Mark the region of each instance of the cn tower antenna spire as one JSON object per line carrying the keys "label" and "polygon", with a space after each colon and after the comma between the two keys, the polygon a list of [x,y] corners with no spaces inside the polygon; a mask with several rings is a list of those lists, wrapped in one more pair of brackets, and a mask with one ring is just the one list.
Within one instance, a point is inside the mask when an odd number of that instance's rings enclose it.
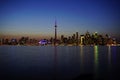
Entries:
{"label": "cn tower antenna spire", "polygon": [[57,39],[57,22],[55,18],[55,27],[54,25],[55,29],[55,34],[54,45],[56,45]]}

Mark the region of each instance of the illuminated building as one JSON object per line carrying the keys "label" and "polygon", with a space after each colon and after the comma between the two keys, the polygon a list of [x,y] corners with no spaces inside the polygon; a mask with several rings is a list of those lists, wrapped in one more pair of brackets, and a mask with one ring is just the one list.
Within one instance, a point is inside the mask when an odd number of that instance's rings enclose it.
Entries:
{"label": "illuminated building", "polygon": [[81,35],[80,37],[80,41],[81,43],[79,44],[84,45],[84,39],[85,39],[84,35]]}
{"label": "illuminated building", "polygon": [[97,32],[94,33],[94,38],[97,38],[98,36]]}
{"label": "illuminated building", "polygon": [[46,45],[47,44],[47,40],[40,40],[39,43],[41,45]]}

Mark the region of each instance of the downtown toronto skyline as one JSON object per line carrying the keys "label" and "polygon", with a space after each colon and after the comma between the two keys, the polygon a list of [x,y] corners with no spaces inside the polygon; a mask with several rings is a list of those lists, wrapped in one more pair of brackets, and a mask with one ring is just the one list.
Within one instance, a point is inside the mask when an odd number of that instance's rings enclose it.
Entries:
{"label": "downtown toronto skyline", "polygon": [[79,34],[83,34],[87,31],[89,31],[91,33],[96,32],[96,31],[101,34],[110,34],[111,36],[119,38],[120,37],[120,33],[119,29],[120,25],[120,1],[118,0],[0,0],[0,37],[7,36],[11,36],[15,37],[20,36],[42,37],[54,37],[54,32],[55,20],[57,20],[57,26],[58,36],[63,35],[71,35],[76,32],[79,32]]}

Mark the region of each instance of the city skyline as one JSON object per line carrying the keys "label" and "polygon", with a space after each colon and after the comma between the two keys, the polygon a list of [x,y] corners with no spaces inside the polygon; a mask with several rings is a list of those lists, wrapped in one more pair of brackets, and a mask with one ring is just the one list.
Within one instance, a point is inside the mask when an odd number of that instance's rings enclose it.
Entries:
{"label": "city skyline", "polygon": [[103,34],[108,34],[114,37],[115,37],[119,38],[120,34],[119,30],[120,22],[120,9],[119,11],[120,5],[119,7],[120,2],[116,0],[33,0],[1,0],[0,3],[0,12],[1,10],[0,17],[0,36],[17,37],[24,36],[45,38],[43,37],[54,37],[54,25],[55,19],[57,19],[58,33],[59,38],[62,34],[67,35],[65,36],[71,35],[75,32],[79,32],[79,34],[83,34],[87,31],[92,32],[92,33],[97,31],[98,33]]}

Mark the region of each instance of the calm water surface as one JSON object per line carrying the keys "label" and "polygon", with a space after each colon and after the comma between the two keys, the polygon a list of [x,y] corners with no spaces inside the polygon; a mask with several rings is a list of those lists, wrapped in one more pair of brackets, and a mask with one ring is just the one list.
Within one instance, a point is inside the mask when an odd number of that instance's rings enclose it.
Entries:
{"label": "calm water surface", "polygon": [[19,80],[17,79],[24,80],[31,80],[29,79],[36,80],[95,80],[99,79],[99,80],[103,79],[108,80],[120,80],[120,56],[120,47],[118,46],[56,46],[58,47],[50,46],[0,46],[0,80],[6,80],[4,79],[13,80]]}

